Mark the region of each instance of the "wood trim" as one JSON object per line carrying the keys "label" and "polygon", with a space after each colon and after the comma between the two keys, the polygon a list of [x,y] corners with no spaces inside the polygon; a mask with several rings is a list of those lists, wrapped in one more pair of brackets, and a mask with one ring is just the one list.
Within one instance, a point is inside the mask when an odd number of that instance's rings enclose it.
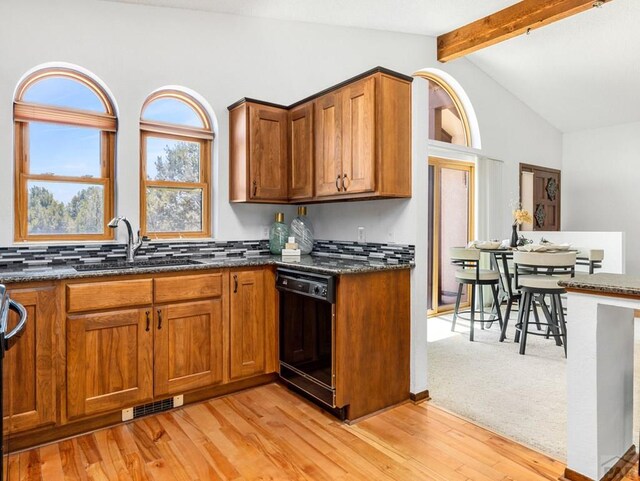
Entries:
{"label": "wood trim", "polygon": [[[635,445],[632,445],[618,461],[607,472],[599,481],[622,481],[627,473],[635,466],[639,458]],[[569,468],[566,468],[563,475],[559,479],[559,481],[596,481],[591,478],[581,474]]]}
{"label": "wood trim", "polygon": [[214,139],[214,135],[212,131],[208,130],[193,128],[183,126],[140,120],[140,129],[149,132],[159,134],[168,137],[174,135],[182,137],[191,137],[195,139],[212,140]]}
{"label": "wood trim", "polygon": [[518,3],[437,37],[437,57],[440,62],[447,62],[509,39],[534,29],[536,29],[593,8],[594,0],[523,0]]}
{"label": "wood trim", "polygon": [[471,132],[470,123],[465,109],[456,91],[444,80],[435,74],[428,72],[420,71],[415,73],[415,76],[429,80],[435,83],[443,89],[449,95],[461,117],[467,148],[472,146]]}
{"label": "wood trim", "polygon": [[[199,238],[211,236],[211,224],[210,209],[211,187],[210,179],[211,173],[211,141],[203,138],[195,138],[181,135],[178,130],[168,133],[161,133],[145,130],[146,123],[140,122],[140,130],[140,208],[140,226],[141,234],[157,239],[184,238]],[[147,229],[147,197],[146,193],[147,187],[183,189],[198,189],[202,191],[202,227],[201,231],[185,232],[152,232]],[[200,144],[200,182],[179,182],[147,180],[146,143],[147,137],[166,138],[191,142],[196,142]]]}
{"label": "wood trim", "polygon": [[[428,311],[428,317],[430,317],[453,311],[454,305],[448,305],[438,306],[438,299],[439,283],[438,283],[440,264],[439,260],[440,240],[440,226],[441,222],[440,207],[440,188],[441,168],[461,170],[469,173],[469,201],[468,208],[469,216],[468,237],[467,241],[471,240],[474,236],[475,228],[475,164],[462,161],[458,161],[436,157],[429,157],[428,164],[434,167],[434,207],[433,249],[434,253],[432,265],[432,277],[433,281],[432,298],[432,303],[433,309]],[[461,308],[469,307],[469,294],[467,302],[461,303]]]}
{"label": "wood trim", "polygon": [[26,122],[35,121],[94,128],[106,131],[117,132],[117,120],[115,116],[107,114],[95,113],[72,109],[35,104],[19,101],[14,101],[14,121]]}
{"label": "wood trim", "polygon": [[[63,241],[114,240],[115,232],[107,227],[108,222],[113,216],[115,201],[114,187],[115,183],[115,133],[108,130],[102,130],[100,152],[101,173],[102,177],[79,177],[52,175],[29,174],[29,122],[15,121],[14,126],[14,208],[14,238],[15,242],[32,241]],[[103,222],[103,232],[99,234],[28,234],[28,200],[27,185],[29,180],[83,184],[102,185],[104,189]]]}
{"label": "wood trim", "polygon": [[[176,128],[194,131],[199,131],[203,133],[212,133],[212,127],[211,120],[206,112],[205,108],[195,98],[183,91],[174,89],[163,89],[152,94],[144,101],[141,111],[141,123],[156,125],[170,126],[175,132]],[[144,112],[148,105],[154,101],[163,98],[171,98],[183,102],[193,109],[198,115],[202,121],[204,126],[203,128],[191,127],[187,127],[183,125],[175,124],[167,124],[160,122],[149,121],[144,119]]]}
{"label": "wood trim", "polygon": [[431,400],[429,390],[426,390],[415,393],[411,392],[410,394],[410,398],[413,403],[418,403],[423,401],[427,401]]}
{"label": "wood trim", "polygon": [[81,72],[69,68],[61,67],[51,67],[38,70],[24,79],[18,87],[15,100],[21,102],[25,93],[31,85],[47,77],[66,77],[78,81],[90,89],[96,94],[103,104],[108,115],[115,116],[115,109],[109,96],[106,91],[89,76]]}
{"label": "wood trim", "polygon": [[346,86],[356,81],[363,79],[376,73],[381,73],[404,80],[411,83],[413,81],[413,77],[379,66],[377,66],[367,71],[350,78],[312,95],[294,103],[288,106],[245,97],[228,106],[228,110],[230,111],[243,104],[248,102],[255,103],[278,108],[290,110],[305,103],[312,101],[322,96]]}

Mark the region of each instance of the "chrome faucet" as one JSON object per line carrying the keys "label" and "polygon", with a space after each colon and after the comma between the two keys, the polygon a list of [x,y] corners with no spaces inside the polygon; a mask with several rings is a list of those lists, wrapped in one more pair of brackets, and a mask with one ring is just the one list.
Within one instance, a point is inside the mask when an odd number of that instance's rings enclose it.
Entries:
{"label": "chrome faucet", "polygon": [[115,217],[109,222],[108,227],[116,229],[121,221],[125,223],[128,233],[128,239],[126,249],[127,262],[133,262],[136,254],[143,244],[144,237],[143,239],[140,235],[140,231],[138,229],[137,238],[134,244],[133,230],[130,223],[126,217],[121,216],[119,217]]}

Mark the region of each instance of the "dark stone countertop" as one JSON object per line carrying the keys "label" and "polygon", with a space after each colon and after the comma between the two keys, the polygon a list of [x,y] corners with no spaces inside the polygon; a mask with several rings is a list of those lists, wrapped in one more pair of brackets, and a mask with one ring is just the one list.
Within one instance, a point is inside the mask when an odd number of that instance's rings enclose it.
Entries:
{"label": "dark stone countertop", "polygon": [[579,291],[586,291],[601,295],[613,294],[617,295],[634,296],[640,297],[640,276],[635,276],[620,274],[599,273],[590,275],[576,275],[574,278],[561,281],[558,284],[570,290]]}
{"label": "dark stone countertop", "polygon": [[71,279],[96,278],[107,276],[165,273],[166,272],[194,271],[210,269],[271,265],[294,268],[305,271],[331,275],[341,275],[410,268],[414,265],[407,263],[390,263],[380,260],[356,260],[319,256],[301,256],[299,260],[283,260],[280,256],[265,255],[241,257],[203,257],[195,256],[188,258],[199,263],[174,266],[150,266],[120,269],[84,270],[79,272],[71,266],[66,265],[46,267],[40,266],[25,267],[21,269],[8,269],[0,270],[0,284]]}

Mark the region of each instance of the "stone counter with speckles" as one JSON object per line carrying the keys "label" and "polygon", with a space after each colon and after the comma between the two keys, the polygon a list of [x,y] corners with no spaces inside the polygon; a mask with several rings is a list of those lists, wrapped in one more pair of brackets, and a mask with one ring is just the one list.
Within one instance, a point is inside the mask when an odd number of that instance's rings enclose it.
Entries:
{"label": "stone counter with speckles", "polygon": [[636,296],[640,299],[640,276],[636,276],[621,274],[598,273],[590,275],[578,275],[573,278],[559,282],[560,285],[571,291],[584,291],[592,294],[605,295],[613,295]]}
{"label": "stone counter with speckles", "polygon": [[397,269],[407,269],[413,267],[413,262],[389,262],[385,260],[357,260],[327,257],[311,256],[302,256],[298,259],[286,260],[279,256],[263,255],[221,258],[192,256],[188,264],[176,265],[161,265],[105,269],[103,263],[96,263],[96,270],[92,270],[83,264],[82,270],[77,270],[71,265],[46,267],[40,266],[16,266],[9,269],[0,269],[0,283],[6,284],[41,281],[48,281],[69,279],[96,278],[107,276],[163,273],[170,272],[195,271],[209,269],[272,265],[280,267],[287,267],[305,271],[331,275],[345,275]]}

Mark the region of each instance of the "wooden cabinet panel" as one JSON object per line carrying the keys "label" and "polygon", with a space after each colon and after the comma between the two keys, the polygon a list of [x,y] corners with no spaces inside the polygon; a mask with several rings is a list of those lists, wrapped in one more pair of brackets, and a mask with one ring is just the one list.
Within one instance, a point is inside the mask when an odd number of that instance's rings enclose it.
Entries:
{"label": "wooden cabinet panel", "polygon": [[153,297],[153,288],[152,279],[138,279],[134,280],[114,281],[71,284],[66,286],[67,304],[67,312],[77,312],[118,308],[148,305],[152,303]]}
{"label": "wooden cabinet panel", "polygon": [[355,83],[345,88],[342,95],[343,109],[342,136],[343,145],[341,190],[346,193],[354,193],[369,192],[375,190],[375,130],[376,126],[375,111],[375,78],[371,77]]}
{"label": "wooden cabinet panel", "polygon": [[[13,433],[55,423],[56,418],[55,385],[54,328],[57,311],[57,290],[53,287],[10,290],[10,296],[26,308],[28,315],[27,325],[23,334],[11,350],[6,352],[3,369],[3,386],[4,430]],[[19,320],[17,315],[11,312],[7,327],[11,329],[16,326]]]}
{"label": "wooden cabinet panel", "polygon": [[249,104],[249,166],[250,198],[257,200],[287,200],[288,196],[287,189],[287,166],[288,162],[287,147],[287,130],[288,118],[286,110],[268,106]]}
{"label": "wooden cabinet panel", "polygon": [[154,285],[155,289],[154,300],[157,303],[162,303],[200,299],[218,297],[222,295],[222,272],[216,274],[194,275],[185,275],[172,277],[154,278]]}
{"label": "wooden cabinet panel", "polygon": [[292,200],[301,200],[313,198],[314,156],[313,121],[313,103],[311,102],[302,105],[291,110],[289,114],[290,149],[289,190],[289,198]]}
{"label": "wooden cabinet panel", "polygon": [[264,287],[264,273],[262,269],[254,269],[231,272],[230,314],[230,379],[236,379],[265,372],[265,327],[266,321]]}
{"label": "wooden cabinet panel", "polygon": [[409,396],[411,303],[410,298],[410,269],[341,276],[338,281],[336,304],[336,402],[338,406],[348,405],[347,419],[353,420],[407,400]]}
{"label": "wooden cabinet panel", "polygon": [[154,357],[154,396],[160,397],[218,384],[223,381],[223,299],[219,299],[171,305],[156,309]]}
{"label": "wooden cabinet panel", "polygon": [[338,194],[341,188],[340,179],[342,172],[341,168],[342,156],[342,115],[341,90],[327,94],[316,100],[315,105],[315,120],[314,124],[315,140],[315,177],[316,197],[331,196]]}
{"label": "wooden cabinet panel", "polygon": [[152,399],[153,391],[153,333],[151,306],[145,308],[124,310],[75,316],[68,316],[67,322],[67,414],[71,418],[111,411],[143,403]]}

